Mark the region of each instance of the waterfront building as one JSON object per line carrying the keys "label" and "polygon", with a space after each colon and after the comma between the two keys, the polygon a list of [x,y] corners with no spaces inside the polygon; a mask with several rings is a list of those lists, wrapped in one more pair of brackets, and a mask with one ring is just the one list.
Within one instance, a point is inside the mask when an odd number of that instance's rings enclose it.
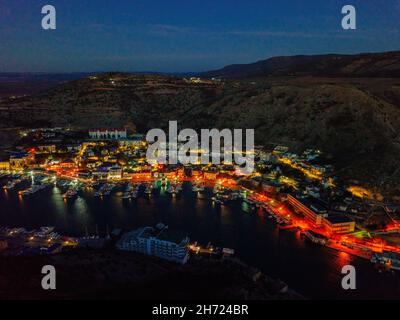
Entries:
{"label": "waterfront building", "polygon": [[321,205],[315,201],[312,197],[302,197],[299,195],[293,195],[289,194],[287,199],[290,204],[298,211],[311,221],[315,226],[321,226],[323,222],[323,218],[328,217],[328,213],[326,209]]}
{"label": "waterfront building", "polygon": [[355,221],[343,215],[335,214],[329,214],[328,217],[324,217],[323,222],[324,225],[328,230],[331,234],[334,233],[342,234],[345,233],[349,233],[354,232],[355,228]]}
{"label": "waterfront building", "polygon": [[151,227],[145,227],[127,233],[123,235],[117,244],[117,248],[121,250],[138,252],[181,264],[185,264],[187,262],[189,255],[187,246],[189,242],[188,237],[184,238],[178,242],[171,241],[168,235],[167,236],[168,226],[159,223],[155,228]]}
{"label": "waterfront building", "polygon": [[35,158],[33,153],[17,152],[19,153],[15,153],[11,154],[9,162],[10,164],[10,168],[16,170],[20,170],[26,168],[29,163],[34,161]]}
{"label": "waterfront building", "polygon": [[119,166],[114,166],[110,168],[108,172],[108,179],[121,179],[122,177],[122,168]]}
{"label": "waterfront building", "polygon": [[190,174],[192,177],[199,178],[203,177],[203,172],[199,169],[193,168],[190,170]]}
{"label": "waterfront building", "polygon": [[134,179],[134,173],[129,169],[127,169],[123,171],[123,178],[126,179],[132,179],[130,180]]}
{"label": "waterfront building", "polygon": [[186,168],[184,167],[179,167],[177,170],[177,174],[179,177],[183,177],[188,174],[186,173],[188,172]]}
{"label": "waterfront building", "polygon": [[324,226],[331,234],[336,233],[341,234],[354,232],[355,228],[355,221],[341,214],[328,213],[327,209],[322,205],[318,199],[308,196],[309,197],[303,197],[299,195],[293,195],[289,194],[287,198],[289,203],[298,211],[301,213],[316,226]]}
{"label": "waterfront building", "polygon": [[164,177],[170,180],[172,180],[176,178],[177,178],[177,171],[172,171],[172,170],[170,171],[166,171],[161,173],[161,177]]}
{"label": "waterfront building", "polygon": [[133,179],[140,180],[145,180],[150,179],[152,178],[152,174],[151,171],[143,171],[139,172],[135,172],[133,175]]}
{"label": "waterfront building", "polygon": [[111,140],[126,139],[127,137],[127,133],[126,129],[91,129],[93,130],[89,130],[89,135],[91,139],[98,140]]}
{"label": "waterfront building", "polygon": [[211,171],[208,171],[204,172],[204,178],[205,180],[209,180],[212,181],[217,179],[218,173],[219,172]]}
{"label": "waterfront building", "polygon": [[108,168],[104,167],[99,167],[92,171],[92,175],[93,179],[98,180],[104,180],[108,178]]}
{"label": "waterfront building", "polygon": [[10,163],[7,159],[7,161],[0,161],[0,170],[10,170]]}

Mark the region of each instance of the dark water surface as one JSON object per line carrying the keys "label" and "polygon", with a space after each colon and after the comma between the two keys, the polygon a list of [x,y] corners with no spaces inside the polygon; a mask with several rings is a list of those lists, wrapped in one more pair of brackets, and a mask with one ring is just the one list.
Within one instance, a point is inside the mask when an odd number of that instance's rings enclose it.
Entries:
{"label": "dark water surface", "polygon": [[[217,246],[234,248],[238,257],[250,265],[257,267],[270,276],[283,279],[290,287],[309,298],[324,299],[357,298],[400,299],[400,277],[398,273],[379,273],[370,262],[339,252],[312,244],[300,238],[299,231],[279,231],[274,222],[261,212],[253,212],[243,204],[237,204],[230,206],[216,206],[208,199],[199,199],[191,192],[190,185],[185,185],[183,194],[175,198],[164,192],[147,199],[143,196],[136,200],[128,201],[121,199],[122,191],[116,191],[109,197],[103,199],[95,198],[92,192],[83,191],[78,199],[65,202],[61,195],[63,191],[55,187],[24,198],[19,197],[16,191],[8,192],[0,190],[0,226],[21,227],[32,229],[42,226],[55,226],[59,232],[65,235],[80,236],[85,235],[85,225],[92,234],[97,226],[100,232],[104,234],[108,224],[109,230],[115,228],[132,229],[162,222],[168,224],[171,229],[188,235],[192,241],[197,241],[202,244],[212,243]],[[357,272],[357,290],[349,292],[341,289],[341,267],[348,264],[355,265]]]}

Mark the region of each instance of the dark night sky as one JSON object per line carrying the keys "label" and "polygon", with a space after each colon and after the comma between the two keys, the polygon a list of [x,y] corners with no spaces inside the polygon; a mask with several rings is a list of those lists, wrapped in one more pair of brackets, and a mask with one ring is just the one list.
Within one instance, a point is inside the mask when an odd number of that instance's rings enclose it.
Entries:
{"label": "dark night sky", "polygon": [[[349,1],[331,0],[250,0],[244,1],[224,0],[84,0],[0,0],[0,72],[80,72],[103,71],[153,71],[172,72],[203,71],[234,63],[245,63],[280,55],[371,52],[397,50],[400,43],[400,0],[353,0]],[[41,7],[47,4],[53,4],[57,10],[57,30],[47,31],[41,29]],[[345,31],[341,28],[341,7],[347,4],[353,4],[357,10],[357,30]]]}

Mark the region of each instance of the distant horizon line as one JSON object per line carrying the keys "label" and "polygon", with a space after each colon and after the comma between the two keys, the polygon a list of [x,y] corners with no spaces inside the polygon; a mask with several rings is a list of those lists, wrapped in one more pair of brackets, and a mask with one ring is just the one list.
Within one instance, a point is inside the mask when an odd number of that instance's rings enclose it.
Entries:
{"label": "distant horizon line", "polygon": [[212,68],[208,68],[207,70],[197,71],[184,71],[180,72],[170,71],[139,71],[127,70],[123,71],[119,70],[112,70],[104,71],[106,70],[92,71],[75,71],[71,72],[65,71],[5,71],[0,71],[0,74],[88,74],[115,73],[125,73],[148,74],[177,75],[192,75],[197,74],[204,73],[215,70],[222,69],[229,66],[236,65],[245,65],[259,62],[264,61],[275,58],[292,57],[311,57],[339,55],[342,56],[356,56],[360,55],[381,54],[386,54],[400,52],[400,49],[397,50],[360,52],[356,53],[332,53],[310,54],[303,54],[281,55],[276,55],[265,58],[263,58],[247,63],[239,63],[227,64],[220,67]]}

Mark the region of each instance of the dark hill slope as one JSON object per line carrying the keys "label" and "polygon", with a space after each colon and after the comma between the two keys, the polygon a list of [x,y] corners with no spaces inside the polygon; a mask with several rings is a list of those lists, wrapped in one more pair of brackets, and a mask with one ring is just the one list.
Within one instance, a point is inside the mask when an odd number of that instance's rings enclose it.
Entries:
{"label": "dark hill slope", "polygon": [[211,71],[199,74],[201,77],[210,78],[214,77],[225,78],[246,78],[272,76],[309,76],[332,77],[400,77],[400,50],[395,52],[377,53],[370,53],[354,55],[344,55],[334,54],[326,55],[275,57],[249,64],[230,65],[218,70]]}
{"label": "dark hill slope", "polygon": [[264,144],[285,144],[295,148],[317,147],[333,156],[332,162],[340,168],[348,168],[341,171],[341,176],[371,183],[381,188],[398,186],[400,180],[398,166],[400,139],[400,79],[281,78],[261,79],[254,81],[229,81],[222,83],[189,84],[182,79],[162,76],[121,74],[104,74],[95,79],[86,78],[63,85],[36,96],[4,101],[0,106],[0,124],[2,128],[42,126],[69,126],[85,128],[125,126],[135,127],[141,132],[157,127],[166,128],[169,120],[178,120],[180,127],[201,128],[256,128],[256,142]]}

